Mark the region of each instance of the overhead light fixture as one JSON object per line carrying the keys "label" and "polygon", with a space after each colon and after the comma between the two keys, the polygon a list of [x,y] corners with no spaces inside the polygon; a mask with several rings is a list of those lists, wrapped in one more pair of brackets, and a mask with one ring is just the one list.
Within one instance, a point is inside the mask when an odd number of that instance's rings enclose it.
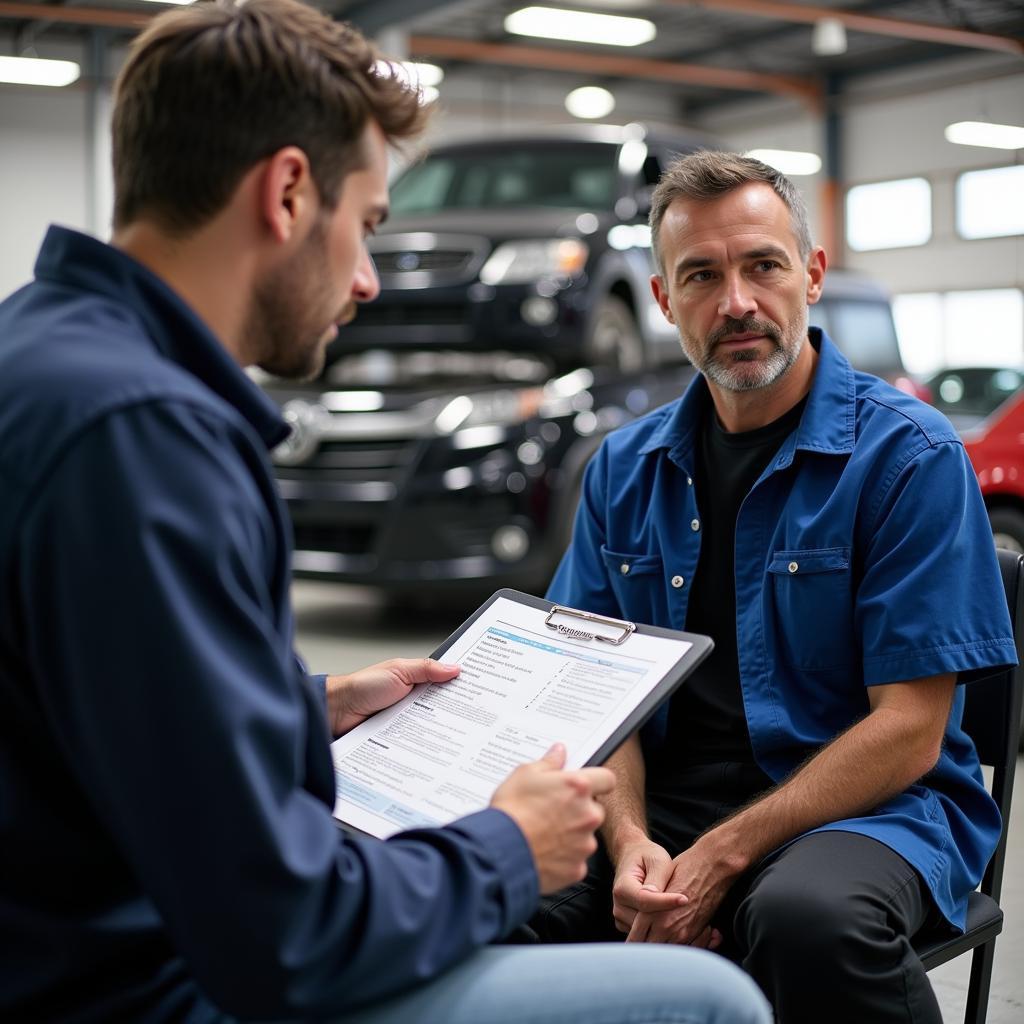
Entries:
{"label": "overhead light fixture", "polygon": [[945,129],[944,134],[947,141],[956,144],[1009,150],[1024,148],[1024,127],[1020,126],[973,121],[964,121],[950,124]]}
{"label": "overhead light fixture", "polygon": [[820,171],[822,163],[821,159],[817,154],[809,152],[772,149],[757,149],[746,152],[747,156],[762,162],[786,175],[799,176],[813,175]]}
{"label": "overhead light fixture", "polygon": [[521,9],[508,15],[504,22],[505,30],[513,34],[560,40],[622,46],[636,46],[653,40],[657,33],[656,26],[646,19],[600,14],[589,12],[535,6]]}
{"label": "overhead light fixture", "polygon": [[72,61],[28,57],[0,56],[0,82],[14,84],[59,87],[67,86],[80,78],[80,65]]}
{"label": "overhead light fixture", "polygon": [[188,5],[194,2],[194,0],[147,0],[150,2],[177,5]]}
{"label": "overhead light fixture", "polygon": [[565,98],[565,106],[569,113],[580,119],[597,119],[605,117],[615,109],[615,98],[611,92],[605,88],[593,86],[584,86],[571,91]]}
{"label": "overhead light fixture", "polygon": [[835,56],[847,52],[847,39],[845,26],[843,22],[836,18],[826,17],[816,21],[813,28],[811,45],[813,53],[819,56]]}

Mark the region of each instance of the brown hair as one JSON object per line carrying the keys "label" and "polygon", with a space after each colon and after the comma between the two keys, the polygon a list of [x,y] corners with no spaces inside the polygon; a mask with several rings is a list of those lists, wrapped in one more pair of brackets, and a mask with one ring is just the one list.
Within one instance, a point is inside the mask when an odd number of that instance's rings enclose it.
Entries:
{"label": "brown hair", "polygon": [[393,65],[377,63],[380,54],[355,30],[296,0],[213,0],[159,14],[136,39],[116,84],[113,117],[114,225],[117,229],[143,216],[156,220],[165,230],[184,233],[197,228],[221,210],[245,173],[261,160],[290,144],[305,152],[321,199],[329,207],[336,205],[345,175],[365,165],[361,142],[368,121],[377,121],[390,143],[410,138],[421,132],[427,113],[416,91]]}
{"label": "brown hair", "polygon": [[806,204],[800,192],[785,175],[763,162],[740,154],[706,150],[683,156],[675,161],[667,168],[652,195],[649,218],[652,246],[660,272],[664,272],[658,241],[661,223],[669,206],[678,199],[711,200],[753,181],[769,184],[789,210],[801,260],[807,260],[812,248]]}

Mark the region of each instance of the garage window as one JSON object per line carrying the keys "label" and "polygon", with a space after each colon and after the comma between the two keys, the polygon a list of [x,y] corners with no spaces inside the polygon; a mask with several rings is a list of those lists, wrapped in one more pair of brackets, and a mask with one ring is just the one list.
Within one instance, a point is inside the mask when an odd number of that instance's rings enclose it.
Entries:
{"label": "garage window", "polygon": [[904,294],[893,297],[893,310],[905,365],[911,373],[929,374],[945,366],[1020,366],[1024,361],[1024,292],[1015,288]]}
{"label": "garage window", "polygon": [[956,225],[958,234],[966,240],[1024,234],[1024,165],[962,173],[956,181]]}
{"label": "garage window", "polygon": [[859,252],[922,245],[930,241],[932,230],[931,205],[931,186],[926,179],[918,177],[856,186],[848,190],[846,198],[846,235],[849,248]]}

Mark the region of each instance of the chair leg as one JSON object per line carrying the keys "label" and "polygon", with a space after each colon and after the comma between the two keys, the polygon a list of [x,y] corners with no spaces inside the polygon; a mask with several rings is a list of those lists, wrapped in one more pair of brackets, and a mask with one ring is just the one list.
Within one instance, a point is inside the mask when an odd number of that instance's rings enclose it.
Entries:
{"label": "chair leg", "polygon": [[975,948],[973,955],[965,1017],[965,1024],[985,1024],[987,1013],[994,958],[995,938]]}

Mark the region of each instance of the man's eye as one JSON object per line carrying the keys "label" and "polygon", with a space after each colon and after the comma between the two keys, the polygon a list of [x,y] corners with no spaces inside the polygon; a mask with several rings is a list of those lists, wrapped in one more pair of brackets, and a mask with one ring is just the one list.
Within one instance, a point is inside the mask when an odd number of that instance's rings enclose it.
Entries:
{"label": "man's eye", "polygon": [[700,270],[690,275],[687,279],[688,282],[699,283],[705,283],[713,278],[712,272],[707,270]]}
{"label": "man's eye", "polygon": [[755,269],[760,272],[768,272],[778,268],[779,264],[773,260],[760,260],[755,265]]}

